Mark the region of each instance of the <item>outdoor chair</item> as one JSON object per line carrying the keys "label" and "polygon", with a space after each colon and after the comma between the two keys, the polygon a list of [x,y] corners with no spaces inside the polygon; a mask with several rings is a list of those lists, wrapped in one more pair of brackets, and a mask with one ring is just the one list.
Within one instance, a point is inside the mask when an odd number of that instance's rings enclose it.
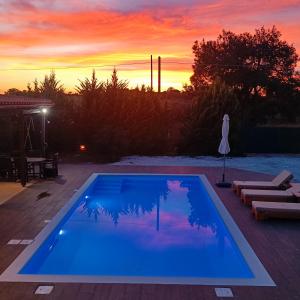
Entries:
{"label": "outdoor chair", "polygon": [[40,150],[27,150],[26,152],[26,156],[29,157],[43,157],[43,155]]}
{"label": "outdoor chair", "polygon": [[[19,157],[15,157],[13,158],[14,172],[16,179],[20,179],[21,178],[22,162],[21,158]],[[28,163],[26,158],[25,157],[24,166],[24,170],[26,177],[26,182],[30,176],[32,178],[35,177],[34,169],[32,165]]]}
{"label": "outdoor chair", "polygon": [[0,156],[0,177],[6,180],[11,180],[15,178],[14,174],[14,170],[12,162],[10,157],[8,156]]}
{"label": "outdoor chair", "polygon": [[253,201],[252,204],[252,212],[257,220],[262,220],[270,218],[274,218],[295,219],[300,219],[300,203],[295,203],[273,202],[267,202]]}
{"label": "outdoor chair", "polygon": [[284,191],[282,190],[262,190],[242,189],[241,192],[241,198],[244,204],[248,205],[252,205],[253,201],[275,202],[291,202],[300,201],[300,184],[292,184],[292,187]]}
{"label": "outdoor chair", "polygon": [[59,176],[58,175],[58,153],[57,153],[50,155],[44,162],[43,168],[43,172],[44,178],[55,177]]}
{"label": "outdoor chair", "polygon": [[241,193],[241,189],[255,189],[268,190],[285,189],[289,187],[289,184],[293,177],[292,173],[288,171],[284,170],[271,181],[233,181],[233,189],[240,197]]}

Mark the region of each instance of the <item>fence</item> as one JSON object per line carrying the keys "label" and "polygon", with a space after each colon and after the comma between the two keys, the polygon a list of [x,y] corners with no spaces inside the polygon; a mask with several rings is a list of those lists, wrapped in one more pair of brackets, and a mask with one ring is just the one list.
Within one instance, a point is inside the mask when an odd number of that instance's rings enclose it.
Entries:
{"label": "fence", "polygon": [[249,128],[245,130],[244,139],[244,151],[248,153],[300,153],[300,126],[298,127],[259,127]]}

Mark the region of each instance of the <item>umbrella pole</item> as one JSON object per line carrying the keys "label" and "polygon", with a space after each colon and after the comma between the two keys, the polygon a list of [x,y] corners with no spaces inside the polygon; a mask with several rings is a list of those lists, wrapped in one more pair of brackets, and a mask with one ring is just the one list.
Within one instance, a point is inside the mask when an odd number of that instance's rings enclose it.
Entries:
{"label": "umbrella pole", "polygon": [[226,165],[226,154],[224,154],[223,157],[223,168],[222,181],[216,183],[217,186],[223,188],[227,188],[231,187],[231,183],[225,181],[225,177]]}
{"label": "umbrella pole", "polygon": [[224,184],[225,180],[225,170],[226,164],[225,166],[226,160],[226,156],[224,153],[223,158],[223,172],[222,181]]}

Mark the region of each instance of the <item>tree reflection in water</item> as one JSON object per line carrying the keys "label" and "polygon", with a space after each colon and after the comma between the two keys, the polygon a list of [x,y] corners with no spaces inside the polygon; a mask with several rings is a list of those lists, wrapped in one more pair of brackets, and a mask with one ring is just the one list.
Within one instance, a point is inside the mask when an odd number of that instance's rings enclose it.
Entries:
{"label": "tree reflection in water", "polygon": [[[138,215],[151,214],[156,207],[156,229],[159,230],[160,199],[166,200],[170,191],[169,189],[168,180],[163,179],[161,180],[140,181],[133,179],[124,179],[119,190],[114,190],[106,191],[102,189],[101,185],[96,183],[88,192],[88,196],[84,196],[83,211],[87,213],[88,217],[93,217],[96,222],[101,216],[109,216],[115,225],[117,225],[121,216],[128,215]],[[201,199],[201,197],[208,197],[205,190],[201,192],[201,188],[198,178],[190,180],[186,179],[181,181],[180,186],[188,189],[187,196],[190,207],[190,213],[187,220],[191,226],[198,229],[205,228],[210,229],[213,234],[217,239],[220,253],[224,251],[224,228],[216,223],[216,212],[213,205],[209,199]]]}
{"label": "tree reflection in water", "polygon": [[216,230],[216,224],[214,221],[214,217],[213,219],[211,208],[206,201],[201,201],[199,198],[199,193],[197,193],[193,191],[189,191],[188,196],[189,202],[191,206],[191,210],[190,214],[188,218],[190,224],[198,229],[201,227],[209,227],[215,234]]}
{"label": "tree reflection in water", "polygon": [[90,196],[85,196],[84,201],[82,208],[83,208],[83,212],[87,212],[88,217],[94,216],[95,221],[97,221],[100,214],[101,207],[97,200]]}
{"label": "tree reflection in water", "polygon": [[141,214],[151,213],[155,207],[159,207],[160,198],[166,200],[169,190],[166,180],[157,180],[153,185],[149,184],[144,185],[143,182],[139,183],[135,182],[134,180],[126,179],[122,185],[122,187],[119,192],[101,192],[100,188],[97,192],[96,184],[93,189],[90,189],[89,195],[84,197],[83,212],[86,212],[89,217],[93,216],[96,222],[101,215],[110,216],[114,224],[117,225],[119,221],[120,216],[125,215],[134,215],[138,216]]}
{"label": "tree reflection in water", "polygon": [[217,222],[216,218],[218,217],[215,209],[210,199],[204,199],[201,201],[200,197],[210,197],[206,194],[206,190],[199,194],[199,187],[192,187],[193,183],[189,184],[183,184],[182,187],[188,187],[188,192],[187,194],[188,200],[191,206],[191,212],[188,218],[189,222],[192,227],[196,227],[199,231],[200,228],[209,228],[214,235],[217,241],[218,245],[218,249],[219,255],[224,255],[225,247],[225,235],[223,223]]}

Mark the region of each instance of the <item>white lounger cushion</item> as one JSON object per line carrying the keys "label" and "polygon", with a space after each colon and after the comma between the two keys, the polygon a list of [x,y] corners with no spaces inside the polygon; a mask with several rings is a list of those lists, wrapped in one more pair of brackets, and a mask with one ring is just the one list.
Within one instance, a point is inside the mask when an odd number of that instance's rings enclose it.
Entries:
{"label": "white lounger cushion", "polygon": [[288,182],[292,179],[293,175],[288,171],[283,171],[271,181],[233,181],[233,184],[237,186],[256,186],[261,187],[259,186],[265,187],[263,186],[270,187],[281,187],[279,186]]}
{"label": "white lounger cushion", "polygon": [[287,191],[277,190],[262,190],[242,189],[241,192],[241,198],[243,202],[247,205],[251,205],[253,201],[257,201],[278,202],[278,201],[283,202],[290,201],[294,199],[295,197],[291,189],[285,190]]}
{"label": "white lounger cushion", "polygon": [[242,189],[241,194],[245,196],[256,196],[269,197],[271,198],[275,196],[276,197],[284,197],[289,196],[293,197],[294,195],[290,189],[286,190],[287,191],[277,190],[260,190],[246,189]]}
{"label": "white lounger cushion", "polygon": [[271,181],[233,181],[233,187],[234,191],[236,191],[238,195],[240,195],[241,189],[264,189],[266,190],[279,189],[285,184],[289,183],[293,176],[289,171],[284,170],[277,176]]}
{"label": "white lounger cushion", "polygon": [[261,187],[276,187],[273,182],[269,181],[233,181],[233,184],[240,187],[245,187],[249,186],[250,187],[254,186]]}
{"label": "white lounger cushion", "polygon": [[300,203],[277,202],[265,202],[253,201],[252,204],[252,210],[257,220],[261,220],[269,218],[283,218],[300,219]]}
{"label": "white lounger cushion", "polygon": [[265,202],[253,201],[252,203],[252,207],[258,211],[273,212],[296,212],[300,213],[300,203],[279,202]]}

